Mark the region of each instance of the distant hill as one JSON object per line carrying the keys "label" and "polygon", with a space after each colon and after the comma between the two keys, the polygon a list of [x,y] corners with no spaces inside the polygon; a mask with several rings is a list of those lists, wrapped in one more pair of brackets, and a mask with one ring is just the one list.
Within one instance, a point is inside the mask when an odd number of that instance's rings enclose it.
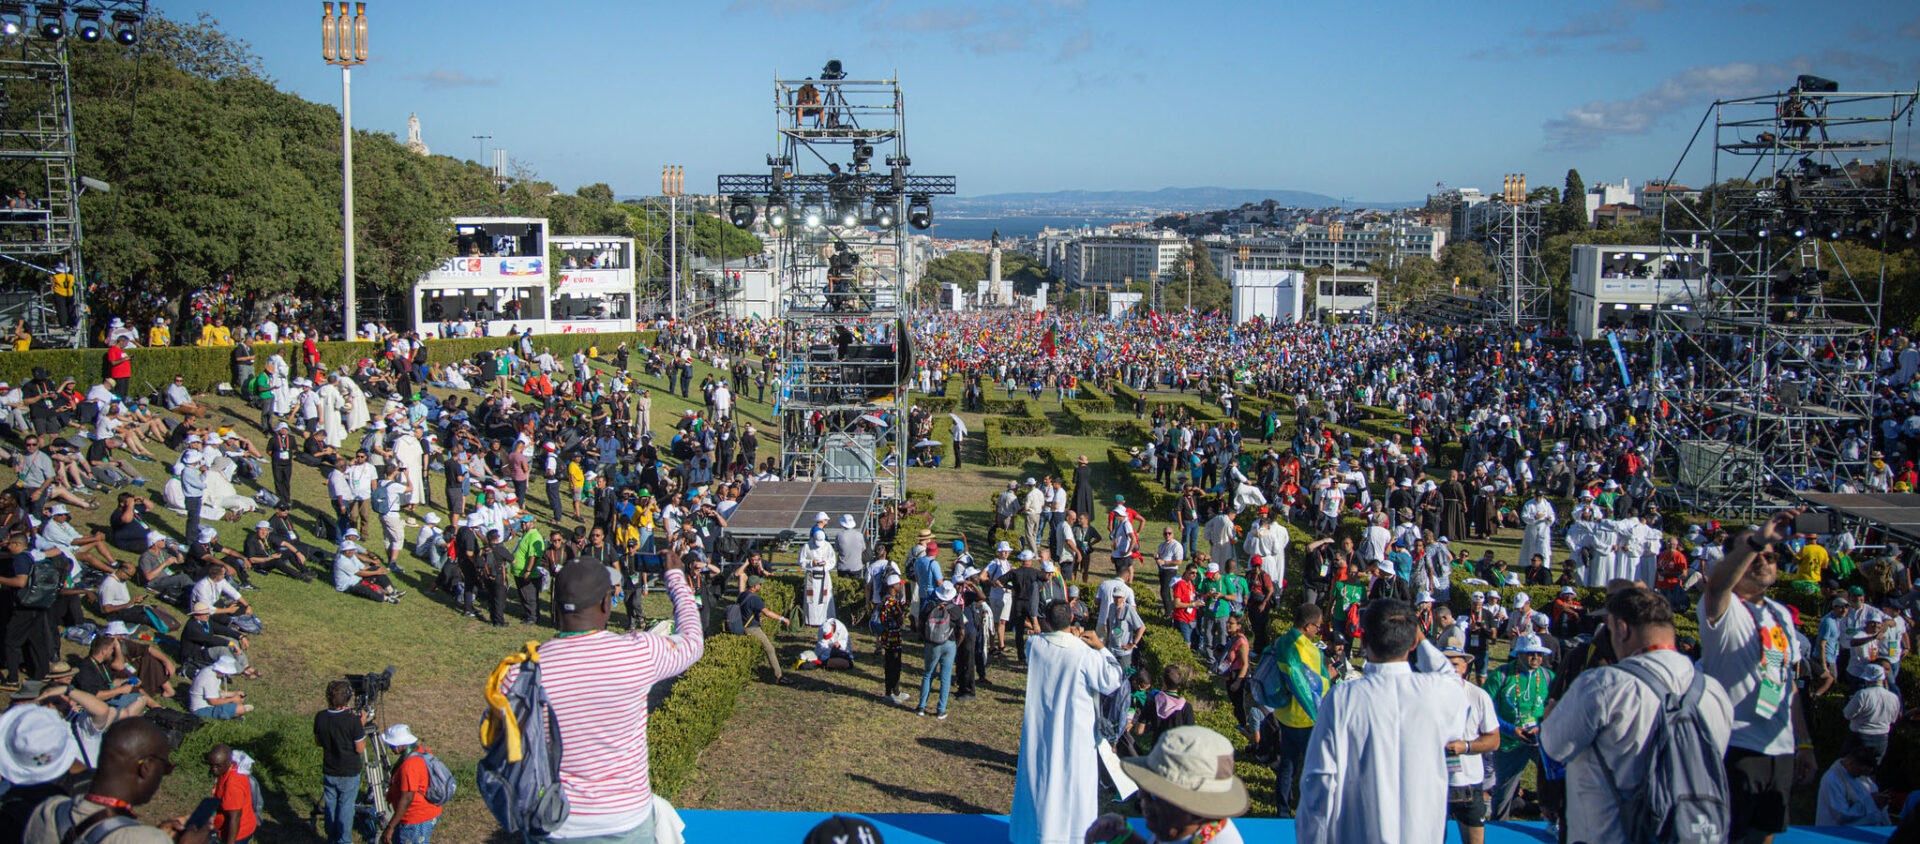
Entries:
{"label": "distant hill", "polygon": [[[948,213],[986,215],[1063,214],[1132,214],[1144,212],[1185,212],[1227,209],[1271,199],[1281,206],[1312,208],[1330,207],[1341,204],[1338,198],[1305,191],[1209,187],[1179,188],[1169,187],[1150,191],[1098,191],[1070,190],[1040,193],[1007,193],[955,198],[941,202]],[[1395,201],[1391,202],[1348,202],[1349,207],[1384,208],[1418,207],[1423,201]]]}

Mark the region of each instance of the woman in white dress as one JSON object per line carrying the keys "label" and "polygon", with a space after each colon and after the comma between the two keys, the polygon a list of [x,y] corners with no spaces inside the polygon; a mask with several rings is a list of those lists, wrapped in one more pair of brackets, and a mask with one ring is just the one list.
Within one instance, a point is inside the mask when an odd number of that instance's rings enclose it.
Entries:
{"label": "woman in white dress", "polygon": [[353,378],[341,378],[339,382],[341,389],[350,402],[345,410],[345,425],[348,432],[364,430],[372,419],[366,394]]}

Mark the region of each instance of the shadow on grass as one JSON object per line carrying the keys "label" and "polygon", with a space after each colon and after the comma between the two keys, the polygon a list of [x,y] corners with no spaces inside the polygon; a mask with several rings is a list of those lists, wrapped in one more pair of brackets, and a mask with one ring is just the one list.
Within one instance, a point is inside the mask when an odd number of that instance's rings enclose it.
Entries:
{"label": "shadow on grass", "polygon": [[1017,754],[990,747],[974,741],[933,737],[920,737],[916,741],[922,746],[946,756],[972,759],[988,765],[1003,767],[1011,772],[1017,764]]}
{"label": "shadow on grass", "polygon": [[[900,784],[886,783],[858,773],[850,773],[847,778],[852,781],[869,785],[886,794],[903,800],[923,805],[934,811],[973,815],[986,815],[992,813],[988,809],[968,802],[954,795],[913,789]],[[938,837],[941,841],[968,842],[993,839],[969,837]],[[943,830],[948,819],[942,818]]]}

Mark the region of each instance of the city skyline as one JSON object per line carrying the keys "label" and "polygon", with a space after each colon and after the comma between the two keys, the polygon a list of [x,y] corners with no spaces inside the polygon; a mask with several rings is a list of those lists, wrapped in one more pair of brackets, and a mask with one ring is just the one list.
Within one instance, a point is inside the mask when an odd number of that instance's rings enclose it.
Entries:
{"label": "city skyline", "polygon": [[[661,165],[684,164],[689,191],[709,192],[715,174],[758,171],[774,146],[771,80],[813,75],[828,58],[840,58],[852,78],[899,78],[906,95],[909,150],[918,171],[956,174],[963,194],[1209,186],[1308,191],[1363,201],[1416,201],[1437,183],[1496,190],[1502,173],[1525,172],[1533,185],[1559,185],[1570,166],[1589,182],[1665,178],[1714,98],[1778,91],[1803,72],[1836,79],[1844,90],[1911,90],[1920,76],[1920,13],[1893,2],[1850,3],[1841,14],[1810,15],[1780,3],[1618,0],[1567,7],[1494,2],[1462,15],[1432,4],[1382,3],[1361,12],[1323,5],[1282,11],[1216,2],[1180,6],[1077,0],[1030,0],[986,6],[877,0],[746,0],[670,5],[581,0],[551,11],[487,0],[462,3],[373,1],[368,5],[373,58],[354,78],[356,128],[405,136],[407,115],[418,112],[433,152],[479,161],[480,136],[561,189],[607,181],[621,195],[658,193]],[[318,56],[319,3],[159,0],[155,7],[182,21],[207,12],[232,36],[249,43],[280,88],[338,108],[339,74]],[[1697,183],[1706,174],[1682,169],[1677,179]]]}

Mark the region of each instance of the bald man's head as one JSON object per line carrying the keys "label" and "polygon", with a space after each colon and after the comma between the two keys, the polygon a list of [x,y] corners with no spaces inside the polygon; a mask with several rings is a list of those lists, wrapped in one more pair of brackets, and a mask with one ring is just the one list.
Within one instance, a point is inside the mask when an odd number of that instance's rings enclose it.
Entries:
{"label": "bald man's head", "polygon": [[125,801],[132,805],[142,805],[150,801],[173,766],[168,757],[171,749],[165,733],[143,716],[118,720],[104,732],[101,743],[101,755],[91,793]]}
{"label": "bald man's head", "polygon": [[216,777],[223,773],[232,762],[232,752],[229,746],[222,744],[216,744],[206,753],[205,760],[209,766],[211,773]]}

